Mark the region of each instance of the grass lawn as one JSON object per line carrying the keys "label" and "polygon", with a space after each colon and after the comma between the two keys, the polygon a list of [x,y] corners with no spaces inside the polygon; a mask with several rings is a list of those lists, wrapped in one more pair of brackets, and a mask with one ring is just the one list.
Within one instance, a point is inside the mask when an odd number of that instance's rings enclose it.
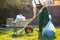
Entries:
{"label": "grass lawn", "polygon": [[[33,34],[32,32],[31,35],[25,34],[25,32],[22,32],[24,33],[20,36],[15,36],[17,37],[14,36],[13,38],[12,34],[14,34],[12,30],[4,31],[0,30],[0,40],[38,40],[38,28],[34,28]],[[60,28],[56,28],[56,38],[52,40],[60,40]],[[42,40],[46,40],[48,39],[44,39]]]}

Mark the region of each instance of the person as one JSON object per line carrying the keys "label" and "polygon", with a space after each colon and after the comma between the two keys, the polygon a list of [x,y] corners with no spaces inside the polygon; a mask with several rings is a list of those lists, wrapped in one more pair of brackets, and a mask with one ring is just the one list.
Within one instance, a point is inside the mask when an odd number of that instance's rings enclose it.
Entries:
{"label": "person", "polygon": [[48,17],[49,13],[48,15],[47,4],[47,0],[32,0],[33,12],[33,19],[35,19],[37,15],[39,9],[40,14],[38,16],[38,23],[39,29],[38,33],[40,34],[37,35],[42,36],[42,28],[44,24],[45,21],[46,23],[47,24],[49,20],[49,15]]}
{"label": "person", "polygon": [[21,14],[20,14],[16,16],[15,22],[17,22],[26,20],[26,18]]}

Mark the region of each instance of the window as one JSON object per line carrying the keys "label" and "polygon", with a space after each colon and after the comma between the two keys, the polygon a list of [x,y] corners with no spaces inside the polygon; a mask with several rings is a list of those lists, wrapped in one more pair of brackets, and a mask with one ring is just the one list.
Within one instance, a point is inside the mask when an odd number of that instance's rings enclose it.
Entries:
{"label": "window", "polygon": [[47,5],[49,6],[53,6],[53,0],[47,0]]}

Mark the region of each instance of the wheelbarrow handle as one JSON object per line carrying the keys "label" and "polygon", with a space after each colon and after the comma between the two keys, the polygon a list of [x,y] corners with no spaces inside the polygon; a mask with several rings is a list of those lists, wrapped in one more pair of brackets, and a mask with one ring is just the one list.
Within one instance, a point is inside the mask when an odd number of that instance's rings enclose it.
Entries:
{"label": "wheelbarrow handle", "polygon": [[[36,16],[38,16],[40,13],[40,11],[39,11]],[[33,19],[32,17],[31,21],[35,20]]]}

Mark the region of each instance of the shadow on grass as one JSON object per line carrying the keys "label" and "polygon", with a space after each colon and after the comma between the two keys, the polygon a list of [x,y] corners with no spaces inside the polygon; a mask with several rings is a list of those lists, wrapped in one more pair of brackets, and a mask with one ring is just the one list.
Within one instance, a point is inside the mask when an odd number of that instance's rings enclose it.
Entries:
{"label": "shadow on grass", "polygon": [[0,29],[0,35],[7,34],[5,31],[1,31]]}
{"label": "shadow on grass", "polygon": [[29,36],[29,37],[34,35],[28,34],[11,34],[13,35],[9,35],[13,38],[21,37],[25,36]]}
{"label": "shadow on grass", "polygon": [[41,37],[37,39],[40,40],[54,40],[56,38],[49,38],[45,37]]}
{"label": "shadow on grass", "polygon": [[0,35],[7,34],[6,30],[2,29],[0,29]]}
{"label": "shadow on grass", "polygon": [[13,34],[9,36],[13,37],[12,38],[23,37],[25,35],[20,34],[22,35]]}

